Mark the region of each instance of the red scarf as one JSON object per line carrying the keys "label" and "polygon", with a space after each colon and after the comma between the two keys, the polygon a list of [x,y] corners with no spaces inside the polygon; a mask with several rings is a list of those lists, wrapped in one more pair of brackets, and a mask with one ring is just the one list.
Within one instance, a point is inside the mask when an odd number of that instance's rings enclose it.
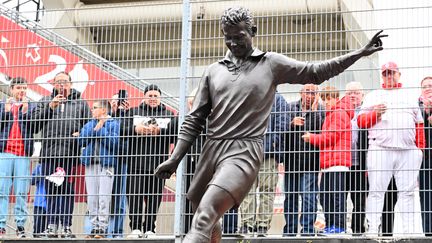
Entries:
{"label": "red scarf", "polygon": [[393,85],[389,86],[387,86],[384,82],[382,85],[383,90],[384,89],[389,89],[396,88],[400,88],[402,87],[402,83],[397,83]]}

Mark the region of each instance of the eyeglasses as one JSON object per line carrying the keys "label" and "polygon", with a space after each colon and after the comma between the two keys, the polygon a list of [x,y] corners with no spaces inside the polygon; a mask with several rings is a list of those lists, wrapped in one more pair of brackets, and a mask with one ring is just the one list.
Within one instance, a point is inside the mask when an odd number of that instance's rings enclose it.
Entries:
{"label": "eyeglasses", "polygon": [[92,108],[93,110],[101,108],[102,108],[104,107],[97,106],[93,106]]}
{"label": "eyeglasses", "polygon": [[315,95],[318,93],[315,91],[302,91],[303,94],[311,95]]}
{"label": "eyeglasses", "polygon": [[68,80],[55,80],[54,83],[57,84],[65,84],[71,82]]}

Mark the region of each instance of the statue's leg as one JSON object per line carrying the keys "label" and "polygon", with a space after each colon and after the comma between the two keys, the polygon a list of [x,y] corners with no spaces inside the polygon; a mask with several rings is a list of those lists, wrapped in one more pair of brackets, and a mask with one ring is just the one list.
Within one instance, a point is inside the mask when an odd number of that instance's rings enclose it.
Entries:
{"label": "statue's leg", "polygon": [[215,225],[212,232],[211,239],[211,243],[219,243],[221,242],[222,234],[222,230],[221,225],[219,221],[220,220],[218,220]]}
{"label": "statue's leg", "polygon": [[224,213],[235,205],[235,202],[232,196],[225,190],[217,186],[213,185],[209,185],[200,202],[195,212],[190,230],[186,236],[183,242],[186,243],[200,243],[219,242],[221,237],[221,228],[218,220],[222,217]]}

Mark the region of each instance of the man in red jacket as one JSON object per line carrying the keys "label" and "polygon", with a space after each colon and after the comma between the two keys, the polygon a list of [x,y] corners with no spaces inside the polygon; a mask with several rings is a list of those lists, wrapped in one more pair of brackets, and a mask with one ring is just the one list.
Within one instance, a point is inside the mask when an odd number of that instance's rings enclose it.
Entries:
{"label": "man in red jacket", "polygon": [[367,162],[369,189],[366,210],[366,217],[369,226],[367,236],[378,237],[381,222],[382,210],[384,202],[384,194],[393,175],[398,189],[398,199],[402,220],[404,224],[403,235],[414,235],[414,193],[423,155],[424,141],[423,119],[418,102],[418,98],[414,95],[410,96],[407,91],[402,89],[402,85],[399,81],[401,74],[396,63],[388,62],[382,66],[382,89],[372,91],[365,98],[357,120],[359,128],[367,128],[369,132],[369,144]]}
{"label": "man in red jacket", "polygon": [[326,226],[324,230],[324,234],[334,234],[345,233],[346,225],[346,199],[347,195],[346,186],[347,185],[346,178],[348,170],[351,165],[351,141],[352,137],[351,126],[351,120],[354,116],[354,107],[351,102],[349,97],[345,97],[339,100],[339,92],[333,87],[325,87],[320,98],[324,100],[326,108],[326,117],[323,124],[321,134],[305,133],[302,137],[305,141],[319,147],[320,151],[320,168],[322,172],[320,187],[320,202],[323,207],[325,216]]}

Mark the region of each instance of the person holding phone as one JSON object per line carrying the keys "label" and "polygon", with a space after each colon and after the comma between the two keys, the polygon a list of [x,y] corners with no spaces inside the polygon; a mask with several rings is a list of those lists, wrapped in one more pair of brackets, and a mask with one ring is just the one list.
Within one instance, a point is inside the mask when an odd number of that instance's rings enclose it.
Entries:
{"label": "person holding phone", "polygon": [[[45,184],[47,197],[47,204],[48,226],[45,232],[45,236],[51,238],[56,238],[60,232],[62,238],[70,238],[74,237],[71,230],[72,220],[72,215],[74,207],[74,186],[70,179],[73,167],[78,165],[78,159],[81,151],[78,142],[79,132],[90,116],[90,109],[86,101],[81,99],[81,93],[72,88],[72,77],[66,72],[60,72],[54,77],[53,84],[54,88],[52,94],[41,99],[32,113],[32,119],[37,122],[36,131],[42,130],[42,145],[40,158],[40,162],[42,166],[42,174],[45,176],[53,175],[57,171],[64,171],[65,175],[64,181],[59,185],[47,180]],[[61,222],[63,229],[58,233],[58,226]]]}
{"label": "person holding phone", "polygon": [[117,158],[117,163],[114,168],[114,179],[111,202],[112,213],[110,217],[108,230],[109,232],[109,237],[114,238],[123,238],[124,226],[124,220],[126,213],[126,207],[127,203],[126,190],[127,168],[128,146],[129,146],[128,141],[129,133],[126,125],[127,118],[126,116],[129,109],[129,104],[127,92],[126,90],[119,90],[118,93],[114,94],[111,99],[111,116],[120,122],[120,134]]}
{"label": "person holding phone", "polygon": [[4,237],[6,233],[6,225],[9,205],[9,197],[12,185],[16,201],[14,208],[14,215],[17,228],[16,233],[19,239],[25,237],[25,231],[24,227],[26,223],[28,214],[26,202],[26,199],[30,183],[30,157],[33,152],[33,133],[29,114],[34,107],[26,98],[27,82],[24,78],[18,77],[12,79],[10,85],[10,90],[11,96],[0,103],[0,115],[1,119],[0,134],[1,137],[0,144],[0,237]]}
{"label": "person holding phone", "polygon": [[317,205],[318,179],[319,165],[319,151],[318,147],[304,141],[301,137],[305,131],[310,131],[319,134],[325,117],[324,107],[320,103],[320,98],[318,92],[318,86],[313,84],[305,84],[300,92],[300,100],[289,103],[286,111],[288,118],[288,132],[284,136],[286,148],[285,151],[291,151],[285,154],[285,171],[286,171],[284,183],[285,189],[284,214],[286,222],[283,233],[284,236],[296,236],[298,231],[298,223],[299,215],[298,204],[299,196],[302,196],[301,214],[300,219],[302,227],[301,235],[315,235],[314,225],[316,217]]}

